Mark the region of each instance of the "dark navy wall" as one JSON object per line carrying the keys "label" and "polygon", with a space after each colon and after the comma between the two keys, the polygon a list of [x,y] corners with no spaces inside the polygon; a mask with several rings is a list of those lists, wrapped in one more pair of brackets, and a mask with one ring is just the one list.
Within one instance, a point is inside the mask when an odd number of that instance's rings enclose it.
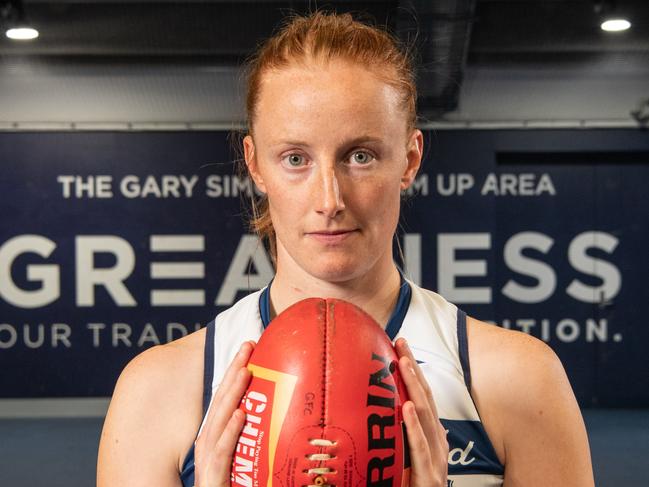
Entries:
{"label": "dark navy wall", "polygon": [[[0,133],[0,295],[0,397],[109,396],[119,371],[129,359],[145,348],[195,330],[243,294],[264,284],[273,273],[267,256],[242,223],[242,198],[252,190],[248,182],[236,176],[229,140],[225,132],[192,133]],[[404,199],[401,240],[409,277],[439,292],[477,318],[531,333],[547,342],[561,356],[581,405],[649,407],[649,362],[645,359],[649,330],[643,321],[643,304],[649,302],[647,245],[649,240],[649,133],[638,130],[493,130],[426,132],[427,157],[414,189]]]}

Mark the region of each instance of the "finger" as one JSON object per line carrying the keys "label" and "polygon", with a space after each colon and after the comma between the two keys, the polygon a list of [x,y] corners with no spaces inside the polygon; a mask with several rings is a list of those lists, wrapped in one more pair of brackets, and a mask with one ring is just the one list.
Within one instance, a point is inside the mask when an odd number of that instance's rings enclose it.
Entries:
{"label": "finger", "polygon": [[254,349],[254,342],[246,341],[241,345],[240,349],[231,362],[228,367],[221,382],[218,387],[212,401],[217,401],[224,392],[230,389],[236,377],[236,375],[240,369],[246,366],[251,354]]}
{"label": "finger", "polygon": [[437,420],[439,417],[431,388],[409,347],[406,340],[400,337],[395,344],[395,348],[400,359],[405,356],[410,362],[410,364],[425,393],[428,404],[433,413],[434,416]]}
{"label": "finger", "polygon": [[230,486],[230,475],[233,455],[242,429],[245,422],[246,414],[237,408],[230,417],[216,446],[215,446],[212,458],[214,458],[216,470],[219,474],[215,484],[218,485]]}
{"label": "finger", "polygon": [[431,452],[429,442],[425,434],[424,429],[418,417],[414,403],[411,401],[406,401],[402,408],[405,422],[413,473],[416,473],[419,478],[430,479],[434,475],[431,459]]}
{"label": "finger", "polygon": [[217,394],[221,389],[230,387],[232,382],[234,379],[238,370],[239,369],[246,366],[250,356],[254,348],[253,342],[249,341],[245,341],[241,346],[237,354],[236,354],[228,367],[219,387],[217,390]]}
{"label": "finger", "polygon": [[413,394],[411,397],[418,407],[425,407],[430,410],[432,416],[436,421],[439,418],[435,402],[429,385],[417,363],[404,356],[399,359],[399,367],[401,375],[405,383],[409,393]]}
{"label": "finger", "polygon": [[232,405],[233,401],[236,403],[240,400],[250,379],[250,374],[245,367],[254,348],[254,342],[244,342],[229,366],[223,379],[212,399],[204,427],[199,439],[212,445],[217,441],[223,429],[228,417],[234,406]]}
{"label": "finger", "polygon": [[399,361],[399,366],[401,374],[407,388],[410,402],[416,409],[418,420],[422,427],[430,449],[436,449],[435,444],[439,427],[439,421],[430,406],[429,398],[419,379],[418,378],[410,360],[404,356]]}
{"label": "finger", "polygon": [[212,406],[216,405],[220,405],[225,391],[231,390],[233,381],[234,381],[239,370],[245,366],[251,352],[251,347],[249,342],[245,342],[241,345],[240,349],[231,362],[223,378],[211,400],[206,419],[205,425],[201,434],[204,440],[208,437],[213,437],[214,425],[217,416],[223,416],[224,408]]}
{"label": "finger", "polygon": [[[411,387],[415,394],[413,404],[416,410],[419,422],[422,426],[425,435],[428,439],[428,444],[434,456],[439,456],[445,460],[448,456],[448,445],[447,432],[440,420],[436,410],[434,401],[429,391],[429,388],[422,388],[420,380],[414,380],[417,374],[412,371],[416,364],[412,364],[406,356],[399,360],[401,360],[407,365],[411,382]],[[429,407],[423,407],[422,396],[430,401]]]}
{"label": "finger", "polygon": [[251,374],[249,370],[245,368],[241,368],[236,375],[234,380],[229,389],[224,392],[220,398],[219,402],[214,404],[216,411],[212,419],[209,432],[207,432],[205,441],[208,446],[213,446],[218,443],[227,425],[231,415],[237,409],[249,383],[251,378]]}
{"label": "finger", "polygon": [[232,457],[238,439],[245,420],[245,413],[239,410],[235,410],[229,418],[227,425],[222,435],[220,443],[202,453],[200,460],[196,457],[195,470],[195,487],[230,487],[230,476]]}

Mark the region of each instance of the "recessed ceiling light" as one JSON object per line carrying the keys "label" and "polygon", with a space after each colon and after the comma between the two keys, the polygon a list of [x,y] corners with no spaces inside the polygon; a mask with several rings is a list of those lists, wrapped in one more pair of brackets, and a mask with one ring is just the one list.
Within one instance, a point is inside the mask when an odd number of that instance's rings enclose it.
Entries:
{"label": "recessed ceiling light", "polygon": [[35,29],[30,27],[19,27],[15,28],[11,28],[6,31],[6,36],[11,39],[16,40],[29,40],[37,38],[39,36],[39,32]]}
{"label": "recessed ceiling light", "polygon": [[615,32],[624,31],[630,28],[631,24],[628,20],[624,19],[611,19],[604,21],[601,25],[601,29],[608,32]]}

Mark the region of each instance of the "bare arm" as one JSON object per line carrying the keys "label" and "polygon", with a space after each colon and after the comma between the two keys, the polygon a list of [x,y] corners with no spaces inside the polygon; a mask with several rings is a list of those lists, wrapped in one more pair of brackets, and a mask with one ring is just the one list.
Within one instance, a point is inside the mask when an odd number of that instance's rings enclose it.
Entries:
{"label": "bare arm", "polygon": [[525,334],[502,329],[470,319],[469,332],[470,348],[476,352],[471,361],[475,400],[488,428],[500,442],[500,452],[505,464],[505,487],[547,487],[555,486],[590,487],[594,485],[588,440],[580,410],[563,367],[555,353],[543,342]]}
{"label": "bare arm", "polygon": [[174,410],[173,391],[174,387],[173,368],[176,359],[173,349],[160,346],[148,350],[135,357],[122,372],[116,386],[105,421],[100,441],[97,471],[97,487],[125,486],[132,487],[176,487],[181,486],[177,468],[178,434],[173,419],[178,412]]}
{"label": "bare arm", "polygon": [[[202,376],[193,373],[203,369],[202,352],[204,337],[198,336],[199,352],[184,340],[192,340],[191,335],[185,339],[150,349],[137,356],[123,371],[116,386],[101,436],[97,472],[97,487],[125,486],[130,487],[181,487],[179,467],[200,423],[202,416]],[[245,366],[254,347],[254,342],[245,342],[229,366],[222,383],[216,392],[212,402],[218,406],[210,408],[204,428],[195,443],[195,486],[200,487],[230,486],[231,459],[245,416],[237,408],[251,376]],[[197,380],[194,385],[186,386],[193,380]],[[188,445],[188,431],[192,436]]]}

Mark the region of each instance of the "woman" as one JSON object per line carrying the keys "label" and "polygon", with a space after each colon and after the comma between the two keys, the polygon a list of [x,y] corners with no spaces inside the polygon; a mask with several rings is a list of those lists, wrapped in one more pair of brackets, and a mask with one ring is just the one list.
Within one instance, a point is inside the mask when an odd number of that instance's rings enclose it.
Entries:
{"label": "woman", "polygon": [[[270,287],[246,297],[204,329],[172,343],[150,349],[136,357],[120,375],[102,433],[98,466],[98,486],[116,485],[221,487],[229,485],[232,454],[245,417],[237,408],[250,377],[245,365],[257,339],[270,319],[297,301],[314,296],[346,299],[363,308],[395,339],[400,369],[411,398],[403,407],[412,461],[411,487],[464,486],[592,486],[593,482],[586,432],[576,401],[559,360],[545,344],[527,335],[485,324],[470,318],[435,293],[419,288],[402,277],[392,258],[392,240],[399,216],[400,194],[412,184],[421,163],[423,135],[415,126],[415,87],[409,61],[385,32],[354,22],[349,15],[316,15],[294,19],[262,48],[251,66],[247,104],[249,132],[243,141],[246,167],[263,197],[256,203],[254,225],[268,244],[276,265],[276,275]],[[417,345],[411,351],[404,337]]]}

